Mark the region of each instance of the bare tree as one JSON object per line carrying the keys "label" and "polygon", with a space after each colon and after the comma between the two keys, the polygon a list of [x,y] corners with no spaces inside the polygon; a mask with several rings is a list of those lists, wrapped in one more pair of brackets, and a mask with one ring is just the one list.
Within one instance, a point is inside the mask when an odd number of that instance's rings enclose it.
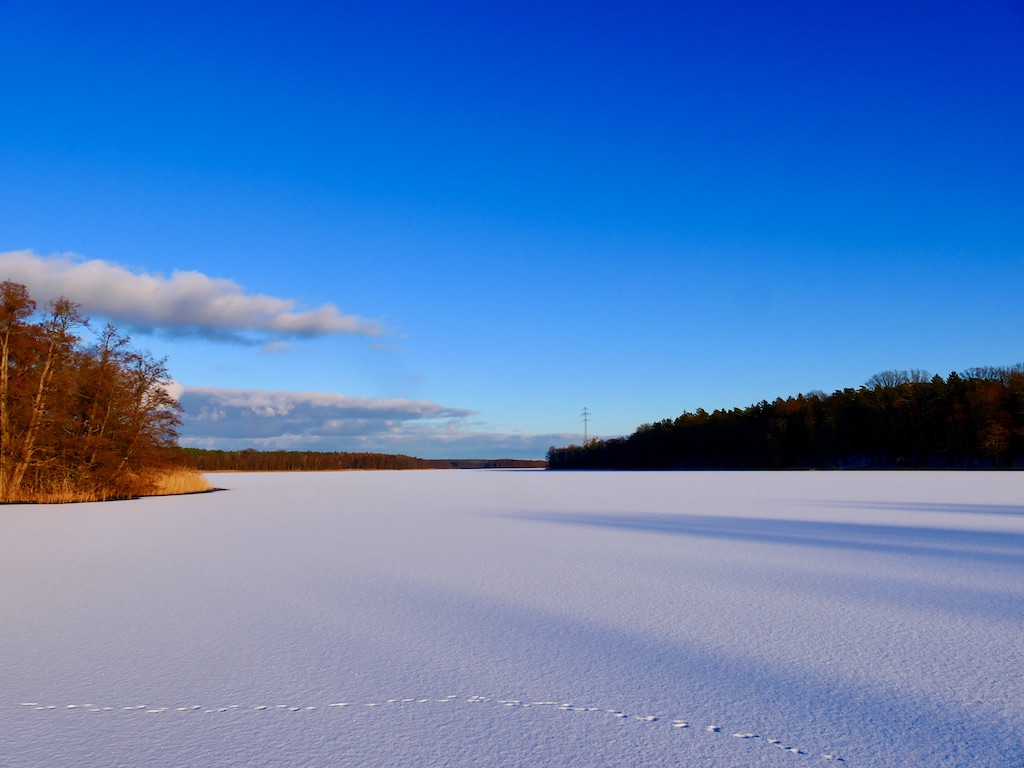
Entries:
{"label": "bare tree", "polygon": [[51,400],[59,395],[52,386],[56,371],[71,364],[72,354],[78,339],[71,331],[86,324],[79,312],[79,306],[63,296],[47,304],[49,314],[39,327],[41,333],[34,365],[34,388],[27,426],[15,453],[10,483],[11,493],[18,494],[23,479],[36,454],[38,437],[46,419],[53,416],[59,409]]}
{"label": "bare tree", "polygon": [[10,281],[3,281],[0,285],[0,499],[8,499],[15,454],[15,419],[12,414],[15,396],[14,379],[21,373],[20,356],[28,331],[28,319],[35,311],[36,303],[31,299],[26,286]]}

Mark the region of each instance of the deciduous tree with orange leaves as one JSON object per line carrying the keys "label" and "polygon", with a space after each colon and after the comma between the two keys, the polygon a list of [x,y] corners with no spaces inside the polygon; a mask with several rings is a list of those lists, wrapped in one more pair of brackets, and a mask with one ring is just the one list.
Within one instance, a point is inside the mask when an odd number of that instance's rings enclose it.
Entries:
{"label": "deciduous tree with orange leaves", "polygon": [[80,336],[89,326],[76,303],[64,296],[48,303],[41,314],[25,285],[10,281],[0,282],[0,501],[71,500],[121,498],[149,493],[172,461],[169,449],[176,444],[181,408],[168,391],[169,376],[166,361],[131,347],[129,338],[109,324],[87,345]]}

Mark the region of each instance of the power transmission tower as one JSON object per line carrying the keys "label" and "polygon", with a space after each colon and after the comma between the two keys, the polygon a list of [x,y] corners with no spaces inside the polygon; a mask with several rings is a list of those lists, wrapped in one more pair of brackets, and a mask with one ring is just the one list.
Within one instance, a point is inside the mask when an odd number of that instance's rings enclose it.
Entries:
{"label": "power transmission tower", "polygon": [[581,413],[581,419],[584,425],[584,439],[583,443],[585,447],[588,442],[588,428],[590,416],[590,412],[586,405]]}

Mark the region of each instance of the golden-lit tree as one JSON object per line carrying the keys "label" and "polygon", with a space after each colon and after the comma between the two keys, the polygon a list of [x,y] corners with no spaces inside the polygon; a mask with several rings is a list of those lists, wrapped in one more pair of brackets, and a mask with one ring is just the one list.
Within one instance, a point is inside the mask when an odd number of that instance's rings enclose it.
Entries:
{"label": "golden-lit tree", "polygon": [[108,324],[92,345],[86,346],[76,334],[88,326],[77,304],[63,297],[48,303],[44,317],[34,321],[37,306],[24,285],[7,281],[0,283],[0,501],[25,500],[70,493],[97,498],[122,497],[146,493],[156,471],[169,461],[168,449],[176,443],[180,407],[167,390],[169,377],[165,361],[131,348],[129,339]]}

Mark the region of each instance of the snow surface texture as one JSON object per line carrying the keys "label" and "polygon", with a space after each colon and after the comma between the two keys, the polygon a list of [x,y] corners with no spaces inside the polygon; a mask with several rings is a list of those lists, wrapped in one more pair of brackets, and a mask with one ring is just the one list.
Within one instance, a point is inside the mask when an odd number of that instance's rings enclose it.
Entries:
{"label": "snow surface texture", "polygon": [[539,471],[406,472],[213,475],[225,493],[102,504],[0,507],[0,765],[20,768],[58,766],[300,766],[754,766],[1023,766],[1024,757],[1024,473],[555,473]]}

